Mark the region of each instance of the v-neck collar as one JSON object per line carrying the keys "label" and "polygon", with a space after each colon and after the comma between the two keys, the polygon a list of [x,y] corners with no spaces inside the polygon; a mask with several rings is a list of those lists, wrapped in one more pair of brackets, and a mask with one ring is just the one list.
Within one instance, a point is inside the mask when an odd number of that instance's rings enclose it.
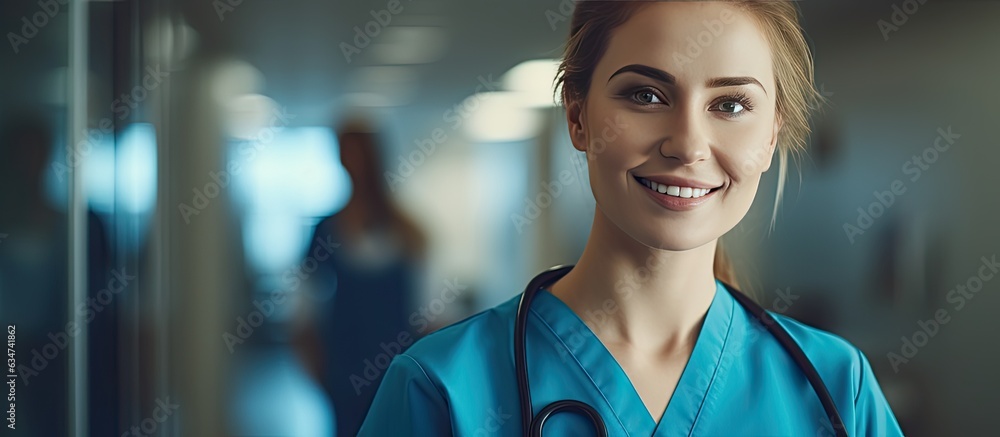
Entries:
{"label": "v-neck collar", "polygon": [[[659,422],[652,417],[624,370],[602,342],[574,311],[547,289],[539,290],[531,309],[559,337],[593,382],[620,425],[629,435],[647,436],[690,435],[704,407],[715,402],[719,394],[713,394],[710,389],[719,375],[724,351],[732,329],[734,311],[736,303],[723,284],[716,280],[716,291],[690,357],[679,379],[674,392]],[[612,418],[604,418],[610,433],[615,424]]]}

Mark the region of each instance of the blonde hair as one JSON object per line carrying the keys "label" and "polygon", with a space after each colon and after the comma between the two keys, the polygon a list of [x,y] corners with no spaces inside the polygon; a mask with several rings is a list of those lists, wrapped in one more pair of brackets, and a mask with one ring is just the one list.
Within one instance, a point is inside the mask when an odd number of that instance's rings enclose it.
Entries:
{"label": "blonde hair", "polygon": [[[805,150],[810,129],[809,120],[812,111],[819,108],[824,99],[816,89],[813,78],[813,58],[799,21],[799,10],[792,1],[760,0],[728,0],[731,4],[753,17],[770,45],[777,88],[776,113],[783,123],[777,139],[776,151],[778,156],[778,183],[771,223],[773,229],[787,176],[787,162],[790,154],[797,160]],[[588,1],[578,1],[572,16],[570,33],[555,80],[556,90],[561,86],[561,99],[564,106],[585,101],[594,69],[606,50],[612,31],[624,23],[641,7],[649,3],[640,1]],[[717,278],[733,286],[740,286],[731,261],[726,255],[720,243],[716,251],[714,273]]]}

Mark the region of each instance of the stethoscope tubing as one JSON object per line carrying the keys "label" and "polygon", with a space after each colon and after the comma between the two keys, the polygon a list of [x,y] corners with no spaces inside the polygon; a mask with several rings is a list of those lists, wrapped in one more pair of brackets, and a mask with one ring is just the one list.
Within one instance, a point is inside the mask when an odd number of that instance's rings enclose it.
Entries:
{"label": "stethoscope tubing", "polygon": [[[605,437],[607,433],[606,425],[596,410],[587,404],[574,400],[565,400],[554,402],[548,405],[537,415],[533,414],[528,376],[526,350],[526,331],[529,308],[537,292],[545,286],[560,278],[572,269],[571,265],[553,267],[537,275],[530,281],[520,299],[515,320],[514,344],[515,366],[518,387],[522,428],[528,436],[539,437],[546,420],[553,414],[564,412],[575,412],[590,419],[600,437]],[[813,365],[801,348],[781,325],[765,310],[731,285],[723,282],[730,291],[733,297],[771,333],[791,356],[806,376],[819,399],[837,437],[847,437],[846,427],[826,386]]]}

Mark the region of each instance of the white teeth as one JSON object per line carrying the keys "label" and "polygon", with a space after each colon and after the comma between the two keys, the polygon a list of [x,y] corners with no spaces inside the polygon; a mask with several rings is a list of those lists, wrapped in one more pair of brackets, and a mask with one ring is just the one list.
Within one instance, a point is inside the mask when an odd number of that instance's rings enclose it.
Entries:
{"label": "white teeth", "polygon": [[710,189],[674,186],[661,184],[642,178],[640,178],[641,182],[649,188],[662,194],[666,194],[672,196],[684,198],[696,198],[701,197],[707,194],[711,191]]}

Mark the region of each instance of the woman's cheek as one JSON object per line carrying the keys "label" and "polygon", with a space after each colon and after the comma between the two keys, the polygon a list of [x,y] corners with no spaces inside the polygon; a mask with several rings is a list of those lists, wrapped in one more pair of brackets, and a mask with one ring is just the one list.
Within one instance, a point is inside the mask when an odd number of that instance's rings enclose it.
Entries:
{"label": "woman's cheek", "polygon": [[[769,165],[772,155],[767,141],[760,135],[747,135],[738,140],[734,139],[727,141],[727,145],[718,151],[725,156],[719,156],[719,160],[724,162],[727,170],[733,180],[737,182],[758,178]],[[755,140],[752,138],[760,138]]]}
{"label": "woman's cheek", "polygon": [[602,110],[603,108],[596,108],[591,111],[587,121],[588,133],[588,158],[592,160],[609,153],[621,149],[620,143],[627,143],[628,139],[624,137],[632,130],[628,128],[627,117],[617,110]]}
{"label": "woman's cheek", "polygon": [[610,169],[627,169],[637,164],[630,164],[630,160],[642,155],[635,150],[637,143],[633,137],[632,131],[621,131],[613,135],[609,135],[610,131],[603,132],[598,128],[591,132],[589,141],[588,158],[592,163],[598,163],[600,167]]}
{"label": "woman's cheek", "polygon": [[734,179],[739,182],[753,179],[760,176],[766,164],[766,149],[754,146],[750,146],[740,157],[735,167],[735,172]]}

